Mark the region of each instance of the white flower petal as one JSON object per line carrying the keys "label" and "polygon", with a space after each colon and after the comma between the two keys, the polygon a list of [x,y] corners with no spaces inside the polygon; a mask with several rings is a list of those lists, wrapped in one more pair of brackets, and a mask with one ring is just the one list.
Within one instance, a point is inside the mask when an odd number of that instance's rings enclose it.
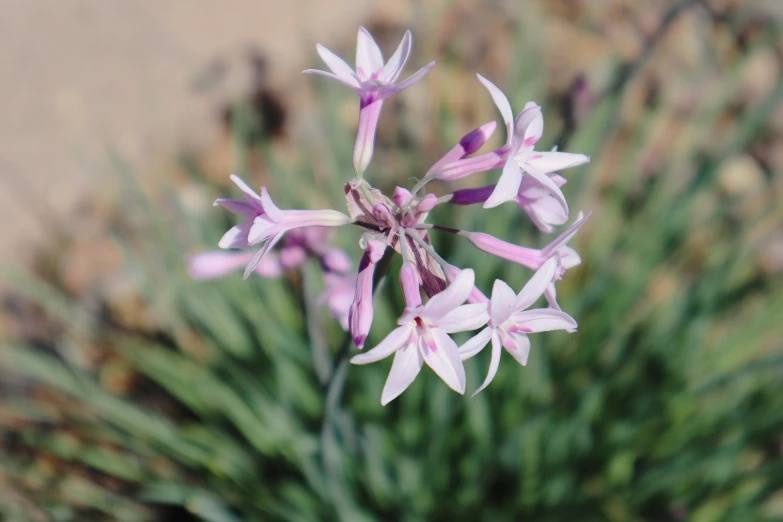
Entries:
{"label": "white flower petal", "polygon": [[522,181],[522,172],[519,166],[512,157],[505,164],[501,176],[498,181],[493,192],[485,202],[482,208],[493,208],[505,202],[515,199]]}
{"label": "white flower petal", "polygon": [[472,357],[479,353],[486,345],[492,336],[494,329],[491,327],[487,327],[474,336],[461,346],[459,348],[460,357],[463,361]]}
{"label": "white flower petal", "polygon": [[533,102],[528,102],[522,112],[518,115],[514,125],[514,132],[513,141],[516,147],[531,147],[539,140],[543,133],[543,117],[541,111],[541,107]]}
{"label": "white flower petal", "polygon": [[507,128],[507,143],[510,143],[514,132],[514,121],[512,109],[508,99],[502,91],[495,85],[481,75],[477,74],[478,79],[485,87],[489,92],[494,102],[502,116]]}
{"label": "white flower petal", "polygon": [[383,67],[384,62],[381,50],[369,32],[364,27],[360,27],[358,32],[356,58],[356,71],[361,77],[362,71],[366,79]]}
{"label": "white flower petal", "polygon": [[450,388],[459,393],[463,394],[465,390],[466,382],[464,367],[460,358],[457,345],[446,333],[437,328],[429,328],[436,346],[432,347],[428,346],[423,338],[420,339],[419,346],[425,361],[433,370]]}
{"label": "white flower petal", "polygon": [[502,350],[500,340],[496,332],[492,334],[492,349],[489,370],[484,382],[470,397],[474,397],[489,385],[496,375],[499,365],[501,353]]}
{"label": "white flower petal", "polygon": [[411,344],[397,351],[394,358],[391,369],[383,389],[380,403],[384,406],[397,397],[413,382],[423,366],[423,357],[420,350],[416,344]]}
{"label": "white flower petal", "polygon": [[230,178],[238,187],[248,201],[253,201],[261,204],[261,197],[241,179],[241,178],[234,174],[230,174]]}
{"label": "white flower petal", "polygon": [[559,311],[562,309],[557,302],[556,297],[556,288],[554,282],[551,282],[547,287],[545,291],[545,297],[549,306],[554,309]]}
{"label": "white flower petal", "polygon": [[404,90],[419,81],[435,66],[435,61],[431,62],[414,73],[409,77],[403,81],[397,84],[381,90],[381,96],[384,98],[400,92]]}
{"label": "white flower petal", "polygon": [[342,59],[320,44],[317,44],[316,47],[318,54],[335,75],[341,79],[344,83],[351,84],[357,88],[361,85],[360,84],[352,68]]}
{"label": "white flower petal", "polygon": [[476,303],[459,306],[436,321],[435,325],[446,333],[452,333],[470,331],[477,329],[483,326],[488,322],[489,318],[487,311],[487,303]]}
{"label": "white flower petal", "polygon": [[565,197],[560,188],[548,175],[532,167],[526,162],[524,162],[519,166],[523,169],[532,177],[542,185],[547,188],[551,195],[554,197],[567,209],[567,203]]}
{"label": "white flower petal", "polygon": [[568,207],[551,195],[548,194],[540,198],[530,202],[527,206],[530,212],[535,216],[535,220],[537,220],[548,225],[562,225],[568,220]]}
{"label": "white flower petal", "polygon": [[463,269],[459,274],[447,288],[432,297],[424,306],[420,315],[428,322],[435,323],[447,314],[465,302],[473,289],[475,279],[475,275],[473,269]]}
{"label": "white flower petal", "polygon": [[515,358],[519,364],[525,366],[528,360],[530,349],[530,342],[528,337],[523,333],[513,333],[503,332],[502,338],[503,344],[507,352]]}
{"label": "white flower petal", "polygon": [[573,248],[565,246],[559,249],[560,259],[561,264],[563,268],[567,270],[572,268],[581,264],[581,258],[577,252]]}
{"label": "white flower petal", "polygon": [[401,42],[395,52],[385,65],[384,68],[384,80],[389,83],[392,83],[396,81],[410,55],[412,42],[412,36],[410,31],[407,30]]}
{"label": "white flower petal", "polygon": [[524,310],[537,301],[544,293],[549,284],[553,281],[557,264],[557,259],[553,256],[543,264],[526,284],[515,298],[515,310],[520,311]]}
{"label": "white flower petal", "polygon": [[333,79],[338,81],[351,88],[356,92],[359,93],[360,89],[360,85],[358,81],[353,77],[347,77],[339,76],[333,73],[325,71],[314,69],[308,69],[303,71],[303,74],[308,74],[317,75]]}
{"label": "white flower petal", "polygon": [[532,156],[526,162],[542,172],[550,173],[588,163],[590,159],[587,155],[561,152],[534,152]]}
{"label": "white flower petal", "polygon": [[559,330],[568,330],[577,328],[577,323],[571,316],[564,312],[552,309],[536,309],[516,313],[511,317],[516,326],[524,328],[533,332],[539,332]]}
{"label": "white flower petal", "polygon": [[510,317],[513,312],[515,307],[516,297],[515,293],[508,284],[501,280],[495,280],[492,291],[490,306],[490,314],[493,326],[498,327],[506,321]]}
{"label": "white flower petal", "polygon": [[393,330],[375,347],[350,359],[351,364],[361,365],[376,362],[387,357],[396,351],[402,348],[406,343],[411,344],[413,331],[413,327],[412,323],[408,323]]}
{"label": "white flower petal", "polygon": [[213,204],[213,206],[220,206],[230,211],[231,212],[251,220],[261,212],[262,213],[261,204],[245,200],[236,200],[228,198],[217,198]]}

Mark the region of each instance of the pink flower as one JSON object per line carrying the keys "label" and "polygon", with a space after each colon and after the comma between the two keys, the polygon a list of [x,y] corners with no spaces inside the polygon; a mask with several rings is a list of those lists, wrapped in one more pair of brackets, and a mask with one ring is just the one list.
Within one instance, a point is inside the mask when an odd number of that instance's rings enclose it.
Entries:
{"label": "pink flower", "polygon": [[246,219],[228,231],[219,242],[220,248],[246,248],[265,241],[263,246],[249,261],[244,274],[245,279],[254,271],[264,256],[289,230],[306,227],[332,227],[345,225],[351,222],[351,218],[335,210],[280,210],[272,201],[265,187],[263,187],[260,196],[251,189],[238,176],[232,175],[231,178],[243,193],[244,200],[235,200],[221,197],[214,202],[215,206],[222,206]]}
{"label": "pink flower", "polygon": [[410,385],[426,362],[449,387],[461,395],[465,389],[465,372],[456,344],[447,334],[477,329],[488,322],[487,303],[462,305],[468,297],[474,284],[474,272],[470,269],[463,270],[446,289],[430,298],[426,304],[422,305],[419,287],[414,269],[407,261],[400,271],[400,279],[407,306],[398,322],[400,326],[391,332],[374,348],[351,359],[352,364],[368,364],[385,358],[394,353],[395,357],[381,397],[381,404],[385,405],[398,396]]}
{"label": "pink flower", "polygon": [[304,73],[321,75],[337,80],[351,88],[360,96],[360,113],[357,137],[354,148],[353,161],[355,172],[359,175],[365,171],[373,154],[375,132],[383,100],[405,89],[422,79],[435,63],[430,63],[400,83],[395,83],[410,55],[412,39],[410,31],[406,32],[396,51],[385,65],[380,49],[370,34],[364,27],[360,27],[357,40],[356,65],[355,71],[343,60],[320,44],[316,46],[317,52],[332,72],[310,69],[303,71]]}
{"label": "pink flower", "polygon": [[[198,280],[209,280],[222,277],[245,266],[254,254],[249,252],[227,252],[218,250],[190,255],[186,258],[188,273],[191,278]],[[271,253],[258,264],[254,272],[264,278],[274,278],[282,274],[283,269],[278,255]]]}
{"label": "pink flower", "polygon": [[501,352],[501,346],[522,365],[526,365],[530,349],[529,333],[556,330],[573,330],[578,326],[573,318],[562,311],[551,309],[526,310],[542,296],[554,277],[557,261],[554,257],[547,260],[531,279],[523,288],[518,295],[504,282],[500,280],[495,281],[489,306],[490,319],[487,327],[459,348],[460,357],[464,360],[474,356],[482,350],[491,339],[492,345],[492,352],[488,374],[483,384],[473,393],[473,397],[484,389],[495,377],[499,364]]}

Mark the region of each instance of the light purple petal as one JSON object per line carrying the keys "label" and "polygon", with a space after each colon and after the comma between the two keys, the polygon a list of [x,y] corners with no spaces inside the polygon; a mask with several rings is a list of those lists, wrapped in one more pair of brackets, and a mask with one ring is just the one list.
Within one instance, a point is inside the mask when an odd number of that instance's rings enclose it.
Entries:
{"label": "light purple petal", "polygon": [[419,342],[419,347],[425,361],[433,370],[450,388],[459,393],[463,394],[465,390],[466,380],[464,367],[460,358],[457,345],[446,333],[436,328],[431,328],[430,331],[432,335],[434,343],[433,347],[427,345],[423,338]]}
{"label": "light purple petal", "polygon": [[208,280],[218,278],[238,269],[246,264],[252,256],[252,253],[242,252],[234,252],[212,251],[187,256],[186,260],[188,272],[191,278],[198,280]]}
{"label": "light purple petal", "polygon": [[474,285],[475,275],[473,269],[463,269],[450,285],[446,289],[431,297],[429,301],[424,305],[421,316],[430,322],[436,322],[448,313],[466,301]]}
{"label": "light purple petal", "polygon": [[525,147],[531,147],[539,140],[543,133],[543,117],[541,111],[541,107],[533,102],[528,102],[523,110],[517,117],[514,127],[514,135],[513,140],[516,147],[524,146]]}
{"label": "light purple petal", "polygon": [[331,272],[336,272],[341,273],[349,271],[352,266],[352,262],[350,258],[342,249],[336,248],[329,248],[320,255],[320,262],[324,270]]}
{"label": "light purple petal", "polygon": [[260,200],[264,211],[269,217],[272,221],[278,222],[283,219],[284,213],[275,205],[270,196],[265,186],[261,187],[261,193]]}
{"label": "light purple petal", "polygon": [[587,155],[561,152],[536,152],[525,162],[541,172],[550,173],[588,163],[590,159]]}
{"label": "light purple petal", "polygon": [[241,178],[234,174],[230,174],[230,179],[236,184],[243,194],[247,200],[261,204],[262,200],[260,196],[245,183]]}
{"label": "light purple petal", "polygon": [[489,318],[487,311],[487,303],[476,303],[459,306],[439,319],[435,324],[438,328],[447,333],[454,333],[474,330],[483,326],[488,322]]}
{"label": "light purple petal", "polygon": [[498,334],[493,332],[492,339],[492,347],[490,364],[487,376],[483,384],[473,393],[471,397],[475,397],[480,392],[490,384],[496,375],[499,365],[502,348]]}
{"label": "light purple petal", "polygon": [[349,314],[349,328],[355,344],[360,349],[364,346],[364,342],[370,330],[374,314],[373,301],[373,280],[375,267],[377,263],[383,256],[386,247],[385,243],[375,240],[367,241],[367,247],[359,265],[354,301],[351,306]]}
{"label": "light purple petal", "polygon": [[477,156],[460,160],[431,169],[435,179],[444,180],[456,180],[477,173],[504,167],[508,159],[508,148],[502,146],[500,149]]}
{"label": "light purple petal", "polygon": [[514,122],[513,113],[508,99],[502,91],[495,85],[481,75],[477,74],[478,79],[485,87],[489,92],[494,102],[502,116],[507,128],[507,144],[511,143],[511,139],[514,132]]}
{"label": "light purple petal", "polygon": [[526,171],[528,175],[535,179],[539,183],[548,189],[551,195],[559,201],[563,207],[567,209],[567,203],[565,197],[560,188],[547,174],[537,170],[525,162],[519,166]]}
{"label": "light purple petal", "polygon": [[567,330],[577,328],[577,323],[572,317],[564,312],[552,309],[534,309],[515,313],[511,318],[516,326],[525,328],[531,332],[539,332],[559,330]]}
{"label": "light purple petal", "polygon": [[320,44],[316,44],[316,48],[319,55],[326,64],[338,78],[345,83],[349,83],[355,88],[359,88],[360,84],[352,68],[342,59]]}
{"label": "light purple petal", "polygon": [[245,221],[233,227],[226,232],[221,239],[218,244],[219,247],[224,249],[233,248],[247,248],[250,246],[248,242],[248,236],[253,223],[252,221]]}
{"label": "light purple petal", "polygon": [[548,285],[553,281],[557,262],[557,258],[553,257],[545,262],[536,272],[515,298],[514,309],[518,311],[525,310],[543,295]]}
{"label": "light purple petal", "polygon": [[285,270],[290,270],[295,269],[303,265],[307,261],[309,254],[307,250],[301,246],[287,242],[287,244],[280,249],[280,262]]}
{"label": "light purple petal", "polygon": [[529,202],[526,206],[529,211],[529,214],[533,214],[535,217],[534,221],[538,221],[550,225],[562,225],[568,220],[568,208],[563,206],[561,202],[549,194],[533,201]]}
{"label": "light purple petal", "polygon": [[403,262],[400,272],[400,282],[407,308],[418,308],[422,302],[418,279],[414,268],[407,262]]}
{"label": "light purple petal", "polygon": [[356,58],[356,72],[361,77],[363,72],[365,80],[369,79],[374,73],[382,68],[384,64],[382,53],[376,42],[368,31],[364,27],[360,27],[358,32]]}
{"label": "light purple petal", "polygon": [[413,324],[409,323],[393,330],[375,347],[364,353],[359,354],[349,359],[352,364],[362,365],[376,362],[385,358],[404,347],[404,345],[410,341],[415,341],[411,337],[413,333]]}
{"label": "light purple petal", "polygon": [[213,206],[220,206],[235,214],[239,215],[247,219],[252,219],[260,213],[262,212],[260,204],[255,204],[252,202],[245,200],[236,200],[228,198],[217,198],[213,204]]}
{"label": "light purple petal", "polygon": [[360,109],[356,140],[353,151],[353,166],[356,173],[360,174],[364,172],[369,164],[373,154],[376,131],[379,118],[383,102],[383,100],[377,100],[364,106]]}
{"label": "light purple petal", "polygon": [[409,57],[411,51],[412,39],[411,31],[407,30],[395,52],[384,66],[384,80],[389,83],[394,83],[397,79]]}
{"label": "light purple petal", "polygon": [[524,266],[533,270],[537,270],[546,258],[542,258],[541,251],[516,245],[503,241],[488,234],[477,232],[464,232],[460,234],[467,238],[477,248],[485,252],[490,254]]}
{"label": "light purple petal", "polygon": [[308,69],[303,71],[303,74],[308,74],[317,75],[329,78],[336,80],[353,89],[358,95],[361,91],[361,87],[357,80],[353,77],[342,77],[330,72],[313,69]]}
{"label": "light purple petal", "polygon": [[504,166],[503,171],[493,192],[482,207],[486,209],[495,207],[507,201],[513,200],[517,195],[522,179],[522,172],[519,166],[513,159],[509,159]]}
{"label": "light purple petal", "polygon": [[545,297],[549,306],[556,310],[561,311],[561,308],[557,302],[556,297],[557,297],[555,284],[552,281],[547,287],[545,291]]}
{"label": "light purple petal", "polygon": [[415,379],[422,367],[424,361],[420,350],[416,345],[412,344],[397,351],[394,358],[391,369],[383,389],[380,403],[384,406],[404,392]]}
{"label": "light purple petal", "polygon": [[[421,80],[435,65],[435,61],[433,61],[428,64],[417,71],[405,80],[389,88],[388,93],[383,97],[387,97],[393,94],[400,92]],[[381,92],[386,92],[385,90]]]}
{"label": "light purple petal", "polygon": [[542,250],[542,255],[546,258],[550,257],[562,247],[578,232],[580,228],[590,216],[591,212],[586,215],[580,212],[576,220],[573,224],[550,243]]}
{"label": "light purple petal", "polygon": [[284,237],[284,232],[281,232],[267,241],[263,246],[253,257],[248,264],[244,273],[243,279],[247,279],[257,268],[268,251],[278,243]]}
{"label": "light purple petal", "polygon": [[490,306],[490,313],[493,327],[500,327],[511,315],[515,309],[516,295],[508,284],[501,280],[495,280],[492,291]]}
{"label": "light purple petal", "polygon": [[254,245],[259,243],[280,232],[281,228],[275,223],[269,220],[268,216],[264,214],[258,216],[251,222],[252,224],[249,231],[247,240],[249,245]]}
{"label": "light purple petal", "polygon": [[502,342],[508,353],[514,357],[521,365],[525,366],[528,360],[530,349],[530,339],[523,333],[513,333],[503,332],[501,338]]}
{"label": "light purple petal", "polygon": [[563,268],[567,270],[572,268],[581,264],[581,258],[577,252],[572,248],[567,246],[559,248],[560,260],[561,264]]}
{"label": "light purple petal", "polygon": [[479,353],[486,345],[489,341],[493,334],[494,329],[491,327],[487,327],[474,336],[461,346],[459,348],[460,357],[463,361],[472,357]]}

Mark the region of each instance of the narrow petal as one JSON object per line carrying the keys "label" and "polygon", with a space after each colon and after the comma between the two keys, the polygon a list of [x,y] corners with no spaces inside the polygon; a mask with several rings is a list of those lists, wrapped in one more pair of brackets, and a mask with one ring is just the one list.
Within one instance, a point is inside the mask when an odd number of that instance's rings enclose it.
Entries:
{"label": "narrow petal", "polygon": [[549,306],[554,309],[559,311],[562,309],[557,302],[556,298],[557,296],[556,292],[556,288],[554,282],[551,282],[547,287],[545,291],[545,297]]}
{"label": "narrow petal", "polygon": [[389,83],[394,83],[397,79],[409,57],[411,51],[412,41],[411,31],[407,30],[395,52],[384,66],[384,80]]}
{"label": "narrow petal", "polygon": [[447,333],[452,333],[475,330],[487,324],[489,317],[487,303],[476,303],[459,306],[442,317],[434,324],[443,331]]}
{"label": "narrow petal", "polygon": [[526,162],[519,166],[526,171],[528,175],[535,179],[539,183],[548,189],[551,195],[554,197],[567,209],[567,204],[566,199],[560,188],[547,174],[532,167]]}
{"label": "narrow petal", "polygon": [[405,80],[391,87],[387,90],[382,91],[384,94],[384,98],[400,92],[406,89],[421,80],[435,65],[435,61],[433,61],[428,64],[417,71]]}
{"label": "narrow petal", "polygon": [[428,346],[422,338],[419,342],[419,347],[425,361],[442,380],[452,389],[460,394],[464,394],[466,382],[464,367],[459,355],[458,347],[454,341],[444,332],[437,328],[430,328],[434,343],[434,346]]}
{"label": "narrow petal", "polygon": [[514,309],[518,311],[525,310],[543,295],[548,285],[553,281],[557,262],[557,258],[553,257],[545,262],[536,272],[515,298]]}
{"label": "narrow petal", "polygon": [[515,358],[520,365],[526,366],[528,360],[530,349],[530,342],[528,337],[523,333],[508,333],[504,332],[501,338],[503,346],[506,348],[507,352]]}
{"label": "narrow petal", "polygon": [[356,71],[360,76],[364,73],[364,80],[369,79],[377,71],[383,68],[384,63],[382,53],[376,42],[368,31],[364,27],[360,27],[358,32],[356,58]]}
{"label": "narrow petal", "polygon": [[355,172],[359,175],[364,172],[369,164],[373,154],[376,131],[379,118],[383,102],[383,100],[377,100],[364,106],[360,109],[358,126],[356,139],[353,151],[353,165]]}
{"label": "narrow petal", "polygon": [[490,364],[487,376],[483,384],[473,393],[471,397],[475,397],[480,392],[490,384],[496,375],[499,365],[502,349],[499,337],[496,332],[492,334],[492,347]]}
{"label": "narrow petal", "polygon": [[489,92],[505,123],[507,128],[507,143],[511,143],[511,139],[514,132],[514,121],[512,109],[508,99],[502,91],[495,85],[481,75],[477,74],[478,79],[485,87]]}
{"label": "narrow petal", "polygon": [[493,326],[498,327],[504,323],[511,315],[515,308],[516,294],[503,280],[495,280],[492,291],[490,305],[490,314]]}
{"label": "narrow petal", "polygon": [[541,172],[550,173],[573,167],[584,164],[591,160],[587,155],[561,152],[536,152],[530,157],[526,162]]}
{"label": "narrow petal", "polygon": [[236,200],[228,198],[217,198],[212,206],[220,206],[235,214],[239,215],[247,219],[254,219],[262,210],[259,204],[255,204],[252,202],[245,200]]}
{"label": "narrow petal", "polygon": [[519,246],[503,241],[488,234],[476,232],[464,232],[459,234],[467,238],[475,246],[482,251],[509,261],[517,263],[533,270],[537,270],[546,258],[542,258],[541,251]]}
{"label": "narrow petal", "polygon": [[539,332],[559,330],[567,330],[577,328],[577,323],[571,316],[564,312],[552,309],[536,309],[516,313],[511,317],[516,326],[525,328],[531,332]]}
{"label": "narrow petal", "polygon": [[568,242],[575,235],[590,216],[591,212],[585,215],[580,212],[576,220],[573,224],[550,243],[541,251],[544,258],[550,257]]}
{"label": "narrow petal", "polygon": [[260,198],[261,202],[264,212],[268,215],[271,220],[278,222],[283,219],[284,213],[275,205],[270,196],[265,186],[261,190],[261,194]]}
{"label": "narrow petal", "polygon": [[261,204],[261,197],[251,188],[238,176],[234,174],[230,174],[230,178],[237,186],[243,194],[248,201],[256,202]]}
{"label": "narrow petal", "polygon": [[466,301],[474,285],[475,275],[473,269],[464,269],[460,273],[446,289],[431,297],[429,301],[425,304],[421,314],[422,317],[431,322],[436,322],[448,313]]}
{"label": "narrow petal", "polygon": [[460,357],[463,361],[472,357],[479,353],[486,345],[489,341],[493,334],[494,329],[491,327],[487,327],[474,336],[461,346],[459,348]]}
{"label": "narrow petal", "polygon": [[352,68],[342,59],[320,44],[316,44],[316,48],[319,55],[326,64],[338,78],[345,83],[350,83],[357,89],[360,85],[360,84]]}
{"label": "narrow petal", "polygon": [[252,224],[249,231],[247,240],[249,245],[254,245],[266,240],[280,231],[281,227],[269,219],[267,215],[259,215],[251,222]]}
{"label": "narrow petal", "polygon": [[531,147],[539,140],[543,133],[543,117],[541,111],[541,107],[533,102],[528,102],[523,110],[517,117],[514,127],[514,132],[513,141],[516,147]]}
{"label": "narrow petal", "polygon": [[484,204],[482,208],[493,208],[507,201],[513,200],[517,195],[522,179],[522,172],[519,166],[513,159],[509,159],[504,166],[503,171],[493,192]]}
{"label": "narrow petal", "polygon": [[424,361],[421,352],[416,345],[411,344],[395,353],[393,363],[382,392],[381,403],[384,406],[404,392],[415,379],[422,367]]}
{"label": "narrow petal", "polygon": [[349,359],[352,364],[360,365],[374,363],[387,357],[396,351],[404,347],[405,344],[412,340],[413,327],[412,323],[408,323],[393,330],[376,346],[364,353],[359,354]]}
{"label": "narrow petal", "polygon": [[336,80],[353,89],[355,92],[360,93],[361,91],[361,87],[358,81],[353,77],[345,77],[339,76],[333,73],[328,72],[315,69],[308,69],[303,71],[303,74],[308,74],[317,75],[329,78]]}
{"label": "narrow petal", "polygon": [[248,242],[248,236],[254,221],[245,221],[228,230],[221,239],[218,244],[219,247],[224,249],[233,248],[247,248],[251,246]]}
{"label": "narrow petal", "polygon": [[278,243],[284,237],[284,232],[280,232],[280,233],[268,240],[264,245],[253,257],[248,264],[243,275],[243,279],[247,279],[257,268],[268,251]]}
{"label": "narrow petal", "polygon": [[431,166],[426,175],[433,173],[450,164],[460,160],[469,155],[479,150],[493,134],[497,125],[495,121],[491,121],[481,126],[467,134],[446,154],[439,160]]}

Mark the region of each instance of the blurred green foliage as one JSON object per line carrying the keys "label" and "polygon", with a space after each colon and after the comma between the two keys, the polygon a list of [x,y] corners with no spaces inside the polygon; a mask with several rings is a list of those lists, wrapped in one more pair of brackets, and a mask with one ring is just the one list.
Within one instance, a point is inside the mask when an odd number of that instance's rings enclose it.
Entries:
{"label": "blurred green foliage", "polygon": [[[178,186],[151,198],[117,157],[114,165],[125,181],[124,202],[111,232],[134,290],[132,299],[78,298],[55,277],[6,270],[6,282],[37,305],[36,324],[52,325],[53,335],[9,335],[0,345],[0,365],[9,374],[0,405],[0,511],[7,520],[201,520],[209,522],[351,520],[638,521],[748,522],[783,519],[783,345],[783,280],[760,262],[770,235],[782,227],[779,171],[765,177],[760,191],[726,191],[719,182],[728,164],[774,134],[768,118],[781,108],[783,82],[737,110],[741,71],[754,52],[777,38],[776,27],[766,28],[772,36],[722,62],[714,90],[696,98],[683,118],[671,104],[646,102],[635,126],[629,126],[622,109],[639,78],[633,75],[596,94],[587,116],[569,133],[558,122],[557,95],[545,100],[546,138],[565,150],[591,154],[592,164],[566,174],[572,210],[593,210],[593,217],[574,242],[584,261],[558,286],[562,306],[580,322],[578,333],[536,334],[527,368],[505,359],[493,384],[474,399],[457,396],[426,369],[400,398],[382,409],[378,399],[390,362],[355,368],[336,358],[345,336],[314,303],[321,287],[315,265],[279,280],[241,279],[240,274],[210,283],[193,282],[184,272],[183,255],[196,245],[213,246],[230,223],[227,213],[192,210]],[[296,161],[287,163],[268,142],[236,147],[239,174],[260,158],[272,176],[267,182],[283,207],[342,206],[341,193],[349,169],[353,130],[340,123],[339,108],[349,93],[318,81],[323,107],[315,124],[319,137],[306,140]],[[488,232],[512,241],[545,244],[516,209],[437,209],[432,221]],[[485,291],[499,277],[520,288],[530,273],[483,254],[450,237],[434,237],[439,249],[456,265],[474,267]],[[426,170],[430,157],[416,147],[383,146],[394,134],[381,130],[375,184],[387,190]],[[445,147],[460,136],[454,109],[443,103],[437,121],[426,123],[405,109],[381,121],[403,135],[438,129]],[[381,287],[370,344],[391,330],[402,302],[396,284]],[[546,82],[521,80],[522,66],[504,82],[516,109],[527,98],[545,99]],[[230,190],[213,184],[197,163],[189,163],[189,185],[214,198]],[[531,36],[521,30],[516,64],[536,64],[539,58]],[[469,391],[483,381],[489,354],[467,362]],[[676,123],[670,148],[658,148],[657,130],[674,116]],[[234,124],[239,137],[253,132],[253,117],[239,109]],[[334,238],[355,253],[359,231]],[[683,82],[694,85],[712,71],[709,64]],[[629,73],[619,62],[611,81]]]}

